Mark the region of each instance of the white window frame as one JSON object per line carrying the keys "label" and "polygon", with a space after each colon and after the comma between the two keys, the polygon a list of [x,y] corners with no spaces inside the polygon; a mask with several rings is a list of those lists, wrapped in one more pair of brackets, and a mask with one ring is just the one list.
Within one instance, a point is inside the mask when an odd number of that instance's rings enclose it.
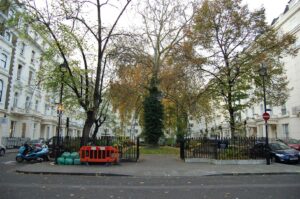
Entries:
{"label": "white window frame", "polygon": [[3,81],[4,80],[0,79],[0,102],[2,102],[3,86]]}
{"label": "white window frame", "polygon": [[34,78],[34,72],[30,70],[29,72],[28,81],[28,85],[30,86]]}
{"label": "white window frame", "polygon": [[15,14],[15,12],[11,7],[8,11],[8,15],[7,13],[8,18],[12,18]]}
{"label": "white window frame", "polygon": [[8,55],[7,54],[2,52],[1,55],[0,64],[2,68],[6,69],[6,68],[8,64]]}
{"label": "white window frame", "polygon": [[22,55],[23,56],[25,52],[25,49],[26,45],[23,41],[21,44],[20,51],[20,55]]}
{"label": "white window frame", "polygon": [[281,115],[284,115],[282,116],[287,115],[287,109],[285,104],[281,106]]}
{"label": "white window frame", "polygon": [[37,99],[35,102],[35,111],[37,112],[38,111],[39,101]]}
{"label": "white window frame", "polygon": [[28,109],[29,111],[30,107],[30,98],[31,97],[27,96],[25,102],[25,109]]}
{"label": "white window frame", "polygon": [[18,65],[17,76],[17,80],[20,80],[21,78],[22,71],[23,67],[24,66],[20,64]]}
{"label": "white window frame", "polygon": [[264,104],[260,104],[260,109],[262,115],[265,111],[264,108]]}
{"label": "white window frame", "polygon": [[290,138],[289,137],[289,125],[287,122],[286,124],[282,124],[282,131],[286,139]]}
{"label": "white window frame", "polygon": [[10,31],[6,30],[5,29],[4,35],[4,39],[9,42],[11,42],[12,35]]}
{"label": "white window frame", "polygon": [[35,57],[36,52],[33,50],[32,49],[31,56],[31,63],[34,63]]}
{"label": "white window frame", "polygon": [[13,107],[17,107],[18,106],[18,102],[19,94],[18,92],[15,92],[14,97]]}

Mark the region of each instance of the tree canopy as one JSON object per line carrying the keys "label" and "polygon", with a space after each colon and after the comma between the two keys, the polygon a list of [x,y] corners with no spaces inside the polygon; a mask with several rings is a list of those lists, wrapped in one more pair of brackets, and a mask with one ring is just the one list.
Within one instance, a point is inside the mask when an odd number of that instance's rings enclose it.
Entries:
{"label": "tree canopy", "polygon": [[[189,58],[204,60],[200,65],[196,62],[195,67],[207,75],[208,88],[214,92],[215,98],[221,100],[224,104],[224,108],[227,112],[233,137],[236,130],[235,119],[235,113],[241,110],[259,100],[260,95],[252,95],[251,92],[258,94],[252,89],[261,88],[261,82],[258,73],[259,67],[261,63],[266,63],[268,70],[268,76],[269,80],[267,86],[269,90],[276,97],[267,99],[274,102],[284,102],[288,96],[287,81],[279,58],[285,54],[295,54],[295,49],[291,46],[295,41],[295,37],[289,34],[280,34],[272,27],[266,24],[265,19],[265,13],[264,8],[250,12],[247,5],[242,5],[242,0],[216,0],[214,1],[204,0],[197,11],[194,20],[194,24],[189,33],[189,42],[185,45],[193,47],[189,54]],[[274,94],[279,92],[281,94]]]}
{"label": "tree canopy", "polygon": [[[89,138],[93,124],[97,121],[101,106],[104,102],[103,98],[111,78],[112,71],[109,69],[111,60],[110,46],[114,39],[122,35],[122,33],[118,31],[116,27],[121,17],[132,0],[120,2],[116,1],[110,1],[102,2],[99,0],[92,1],[78,0],[73,0],[45,1],[39,5],[34,1],[24,0],[22,2],[23,8],[27,11],[23,15],[24,23],[30,24],[31,28],[39,34],[47,42],[44,50],[43,59],[44,63],[41,70],[41,76],[46,76],[44,83],[57,88],[55,84],[63,83],[70,92],[66,93],[74,98],[85,113],[85,122],[82,135],[82,145],[86,144]],[[117,13],[111,24],[104,20],[103,11],[109,7],[115,9]],[[60,66],[66,68],[63,80],[61,77]],[[94,13],[93,17],[87,13]]]}

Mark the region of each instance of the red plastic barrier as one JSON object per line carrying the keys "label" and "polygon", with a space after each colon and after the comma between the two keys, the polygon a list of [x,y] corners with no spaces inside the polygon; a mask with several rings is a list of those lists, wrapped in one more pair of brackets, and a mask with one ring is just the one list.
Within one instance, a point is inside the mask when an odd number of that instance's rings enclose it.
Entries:
{"label": "red plastic barrier", "polygon": [[118,162],[119,155],[118,154],[118,149],[114,147],[110,146],[82,146],[80,149],[80,161],[83,162],[105,163],[114,163]]}

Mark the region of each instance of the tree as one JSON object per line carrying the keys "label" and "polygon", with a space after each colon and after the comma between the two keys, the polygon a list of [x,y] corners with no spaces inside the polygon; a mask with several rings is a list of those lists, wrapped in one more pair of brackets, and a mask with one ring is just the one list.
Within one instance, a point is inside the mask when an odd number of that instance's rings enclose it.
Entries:
{"label": "tree", "polygon": [[157,88],[158,87],[152,86],[151,86],[149,90],[149,95],[145,97],[144,104],[144,130],[145,142],[151,145],[157,145],[160,137],[163,135],[163,130],[162,132],[163,126],[163,106],[159,98],[160,97],[160,93]]}
{"label": "tree", "polygon": [[[59,62],[63,62],[63,65],[67,70],[64,76],[63,83],[71,90],[73,95],[84,112],[86,116],[82,136],[81,145],[87,144],[91,129],[97,119],[100,105],[103,103],[103,96],[109,82],[109,71],[108,69],[110,61],[110,46],[113,39],[122,35],[116,32],[116,25],[132,0],[127,0],[122,3],[110,1],[101,2],[100,0],[91,1],[79,0],[73,0],[45,1],[43,7],[30,0],[22,1],[24,7],[31,15],[26,17],[26,21],[30,23],[34,30],[38,32],[49,43],[43,59],[49,58],[43,67],[52,69],[52,73],[47,75],[53,75],[51,79],[53,83],[62,81],[54,74],[58,71],[53,68],[53,61],[56,61],[56,68]],[[119,13],[115,17],[111,25],[107,24],[103,13],[105,8],[113,4],[115,9],[118,8]],[[94,16],[85,14],[90,13],[96,14]],[[56,55],[59,55],[57,59],[53,60]]]}
{"label": "tree", "polygon": [[[254,81],[259,87],[259,80],[258,71],[260,63],[264,62],[268,64],[269,78],[277,80],[272,82],[273,88],[281,88],[281,94],[277,96],[277,101],[284,101],[288,95],[286,86],[287,84],[282,68],[282,63],[278,60],[285,54],[295,54],[295,50],[291,47],[295,41],[295,37],[289,34],[279,34],[273,28],[266,24],[265,19],[264,9],[257,10],[253,12],[249,11],[247,5],[241,6],[241,0],[217,0],[213,1],[205,0],[201,5],[196,14],[194,20],[194,24],[189,33],[190,40],[185,45],[193,48],[187,56],[195,60],[202,60],[201,64],[195,64],[196,68],[206,74],[208,83],[207,89],[214,93],[216,99],[222,100],[223,104],[228,116],[232,136],[235,136],[236,127],[235,118],[236,113],[259,99],[257,95],[250,95]],[[273,90],[269,93],[275,93],[279,90]],[[278,100],[279,96],[283,100]],[[272,81],[268,81],[269,85]]]}
{"label": "tree", "polygon": [[160,86],[161,89],[164,94],[164,100],[162,101],[166,111],[165,118],[166,121],[175,121],[169,124],[166,122],[165,121],[166,127],[173,127],[176,133],[176,137],[179,139],[188,134],[189,127],[188,124],[189,120],[188,116],[193,117],[194,120],[200,119],[201,116],[208,116],[210,112],[206,109],[210,109],[209,98],[210,100],[209,94],[204,92],[204,89],[200,89],[203,85],[201,74],[196,72],[193,73],[188,69],[189,63],[185,61],[178,59],[181,55],[176,52],[175,51],[171,58],[169,58],[168,65],[161,71]]}
{"label": "tree", "polygon": [[[178,135],[180,134],[185,135],[187,128],[188,115],[200,113],[195,111],[200,109],[199,102],[202,100],[199,89],[201,83],[200,78],[195,78],[199,73],[191,73],[187,70],[187,66],[186,62],[182,62],[178,57],[180,49],[179,47],[186,37],[186,30],[190,25],[194,10],[194,1],[186,2],[165,0],[163,1],[144,1],[140,3],[139,12],[141,14],[144,27],[134,29],[137,30],[141,29],[143,31],[138,35],[138,30],[134,38],[125,38],[117,43],[116,48],[119,61],[115,64],[120,67],[119,71],[123,71],[123,73],[119,73],[117,83],[119,87],[123,87],[122,92],[120,88],[118,92],[115,96],[123,93],[123,97],[119,97],[123,104],[127,99],[129,104],[135,102],[134,94],[145,97],[147,91],[151,97],[150,89],[157,90],[161,92],[162,102],[167,112],[164,117],[165,122],[164,125],[170,129],[176,129]],[[137,78],[133,78],[131,74],[135,74]],[[127,110],[133,106],[126,106]],[[140,82],[132,83],[131,80]],[[118,109],[122,111],[122,106]],[[139,123],[144,125],[144,121]],[[144,112],[141,116],[148,113]],[[129,98],[129,93],[132,98]]]}
{"label": "tree", "polygon": [[146,94],[147,79],[148,77],[147,73],[148,73],[147,69],[144,71],[145,67],[140,64],[135,64],[137,65],[131,64],[133,65],[123,65],[122,67],[118,65],[119,67],[116,74],[118,78],[111,83],[110,88],[110,94],[112,99],[111,102],[114,110],[118,112],[119,118],[123,127],[130,123],[133,123],[132,120],[140,119],[139,123],[143,127],[143,122],[141,121],[143,109],[143,99]]}
{"label": "tree", "polygon": [[188,27],[193,15],[193,8],[194,4],[191,2],[184,2],[177,0],[146,0],[139,4],[139,13],[142,17],[142,21],[144,25],[142,28],[142,33],[145,37],[145,41],[144,45],[148,46],[148,52],[152,67],[152,77],[154,85],[155,86],[159,84],[159,74],[161,69],[165,64],[166,60],[170,55],[175,46],[185,38],[184,30]]}
{"label": "tree", "polygon": [[[142,29],[146,48],[149,60],[148,63],[151,63],[151,78],[148,84],[149,97],[146,97],[144,103],[144,108],[151,104],[156,106],[152,108],[158,108],[156,112],[162,114],[162,115],[152,119],[153,124],[147,124],[152,121],[147,119],[149,114],[145,111],[156,111],[149,109],[144,109],[145,126],[144,133],[149,138],[148,140],[159,140],[156,138],[152,139],[153,136],[159,136],[163,130],[155,130],[158,132],[151,132],[151,128],[147,128],[146,126],[153,126],[160,123],[160,118],[163,118],[162,105],[157,105],[162,102],[155,96],[160,94],[159,87],[160,81],[159,76],[162,69],[166,64],[167,60],[170,56],[175,46],[185,38],[184,29],[190,24],[193,14],[193,3],[189,2],[184,2],[177,0],[146,0],[139,4],[139,14],[141,15],[144,26]],[[158,126],[162,128],[164,126],[160,125]]]}

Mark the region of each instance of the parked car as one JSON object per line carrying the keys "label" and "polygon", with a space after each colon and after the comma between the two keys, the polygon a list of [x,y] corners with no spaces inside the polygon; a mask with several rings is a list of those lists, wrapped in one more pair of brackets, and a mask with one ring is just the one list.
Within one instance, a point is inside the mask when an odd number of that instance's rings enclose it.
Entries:
{"label": "parked car", "polygon": [[6,149],[6,147],[2,145],[0,145],[0,156],[1,156],[5,155]]}
{"label": "parked car", "polygon": [[300,141],[295,139],[289,139],[285,141],[286,144],[292,148],[296,149],[296,150],[300,151]]}
{"label": "parked car", "polygon": [[251,156],[254,157],[265,157],[266,155],[266,151],[269,151],[271,160],[278,162],[289,163],[299,162],[300,158],[300,152],[290,147],[284,143],[279,141],[275,141],[277,142],[273,142],[269,143],[269,147],[267,148],[266,149],[265,143],[261,142],[256,144],[250,151]]}

